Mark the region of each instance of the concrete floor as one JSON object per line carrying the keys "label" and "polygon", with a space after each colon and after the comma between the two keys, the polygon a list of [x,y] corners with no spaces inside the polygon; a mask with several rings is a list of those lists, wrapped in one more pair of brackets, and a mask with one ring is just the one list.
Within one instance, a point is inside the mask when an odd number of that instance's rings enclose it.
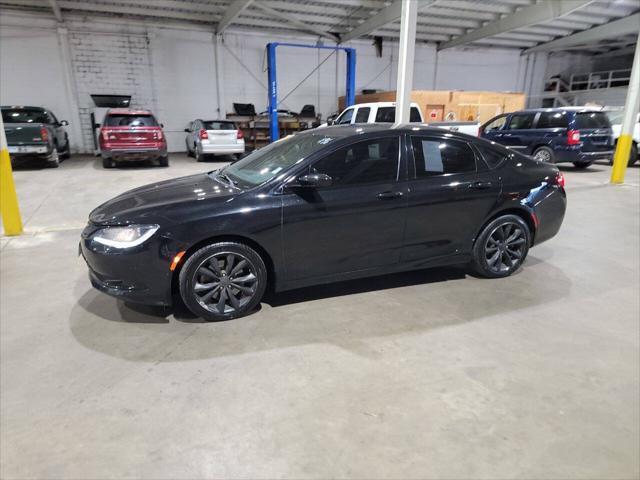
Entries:
{"label": "concrete floor", "polygon": [[626,186],[607,186],[610,167],[602,163],[582,172],[565,167],[570,208],[558,237],[532,250],[524,269],[510,279],[479,280],[454,267],[289,292],[267,300],[257,314],[234,321],[207,324],[185,315],[131,308],[90,288],[83,260],[76,256],[78,235],[91,208],[122,191],[152,181],[210,169],[216,164],[201,164],[174,154],[171,167],[104,170],[93,157],[73,158],[57,169],[23,170],[14,172],[28,234],[18,238],[1,238],[1,478],[402,478],[629,478],[640,477],[640,329],[640,210],[639,167],[628,170]]}

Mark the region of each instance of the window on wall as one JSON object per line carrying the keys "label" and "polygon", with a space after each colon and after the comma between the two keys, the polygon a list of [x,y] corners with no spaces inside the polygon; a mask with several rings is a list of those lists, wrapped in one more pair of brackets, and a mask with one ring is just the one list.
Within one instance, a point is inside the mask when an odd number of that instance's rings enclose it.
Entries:
{"label": "window on wall", "polygon": [[398,136],[390,137],[359,142],[339,149],[318,161],[310,167],[310,172],[327,174],[332,178],[334,186],[339,186],[360,184],[393,182],[397,180],[399,157],[399,143]]}
{"label": "window on wall", "polygon": [[448,139],[444,140],[420,137],[411,137],[416,173],[416,177],[428,177],[438,175],[476,172],[475,154],[467,143]]}

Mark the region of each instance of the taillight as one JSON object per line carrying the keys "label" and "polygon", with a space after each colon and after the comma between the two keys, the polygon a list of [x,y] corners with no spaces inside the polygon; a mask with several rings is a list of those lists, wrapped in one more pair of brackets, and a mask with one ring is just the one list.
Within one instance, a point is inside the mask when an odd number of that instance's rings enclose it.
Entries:
{"label": "taillight", "polygon": [[237,134],[236,138],[238,139],[242,139],[244,138],[244,134],[242,130],[240,129],[237,130]]}
{"label": "taillight", "polygon": [[48,131],[45,127],[41,127],[40,131],[40,135],[43,141],[48,141],[49,137],[49,135]]}
{"label": "taillight", "polygon": [[199,134],[199,139],[208,139],[208,134],[206,130],[204,129],[200,129]]}
{"label": "taillight", "polygon": [[558,172],[556,176],[555,183],[560,187],[564,188],[565,186],[565,178],[562,172]]}
{"label": "taillight", "polygon": [[153,135],[155,140],[162,140],[163,138],[163,134],[162,130],[156,130]]}
{"label": "taillight", "polygon": [[567,144],[570,145],[576,145],[580,143],[580,131],[578,130],[568,130],[567,135]]}

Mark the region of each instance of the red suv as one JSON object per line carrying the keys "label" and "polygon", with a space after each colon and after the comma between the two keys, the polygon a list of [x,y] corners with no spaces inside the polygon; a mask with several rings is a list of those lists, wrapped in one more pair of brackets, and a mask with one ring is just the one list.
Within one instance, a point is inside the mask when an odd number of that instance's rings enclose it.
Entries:
{"label": "red suv", "polygon": [[147,159],[153,160],[157,159],[160,166],[169,166],[166,139],[162,127],[151,112],[143,110],[117,109],[111,109],[106,114],[101,127],[99,137],[100,151],[104,168],[110,168],[115,166],[118,161],[133,161]]}

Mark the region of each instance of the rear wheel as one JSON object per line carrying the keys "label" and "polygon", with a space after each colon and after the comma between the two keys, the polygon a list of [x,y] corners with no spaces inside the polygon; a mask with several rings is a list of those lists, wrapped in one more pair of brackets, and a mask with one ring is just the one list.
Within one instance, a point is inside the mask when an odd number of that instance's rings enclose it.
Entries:
{"label": "rear wheel", "polygon": [[66,140],[66,144],[64,150],[60,153],[60,157],[62,160],[70,158],[70,143],[67,136]]}
{"label": "rear wheel", "polygon": [[490,278],[500,278],[509,276],[519,268],[526,258],[531,241],[531,233],[525,221],[520,216],[509,214],[497,218],[486,226],[476,240],[473,251],[473,259],[472,264],[474,269],[479,275]]}
{"label": "rear wheel", "polygon": [[207,320],[213,321],[237,318],[248,314],[258,305],[265,291],[267,279],[266,267],[261,257],[251,248],[244,244],[232,242],[219,242],[207,246],[195,252],[188,258],[179,274],[179,286],[182,299],[191,312]]}
{"label": "rear wheel", "polygon": [[589,167],[594,162],[573,162],[573,164],[576,168],[581,169],[585,169]]}
{"label": "rear wheel", "polygon": [[60,156],[57,147],[54,145],[52,152],[47,162],[46,166],[50,168],[58,168],[60,164]]}
{"label": "rear wheel", "polygon": [[160,157],[158,162],[160,167],[168,167],[169,165],[169,160],[168,156],[164,156]]}
{"label": "rear wheel", "polygon": [[541,146],[534,151],[533,156],[536,160],[542,161],[548,163],[555,163],[555,154],[551,148],[545,146]]}
{"label": "rear wheel", "polygon": [[200,162],[204,160],[204,154],[202,154],[196,144],[196,147],[194,151],[194,156],[197,162]]}
{"label": "rear wheel", "polygon": [[102,160],[103,169],[104,168],[111,168],[115,167],[115,161],[111,158],[107,158],[103,157]]}

